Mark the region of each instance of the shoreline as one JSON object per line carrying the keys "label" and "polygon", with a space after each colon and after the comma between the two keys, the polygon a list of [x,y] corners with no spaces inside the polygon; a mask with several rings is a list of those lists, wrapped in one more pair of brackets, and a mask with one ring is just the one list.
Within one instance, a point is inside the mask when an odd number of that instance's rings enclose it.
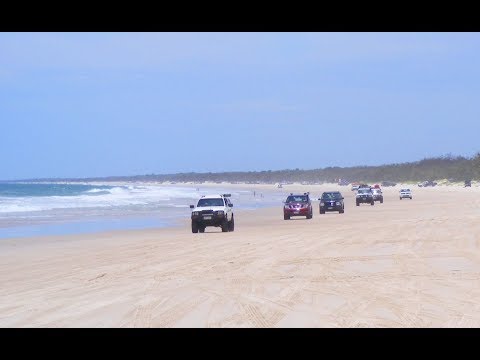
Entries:
{"label": "shoreline", "polygon": [[[39,243],[43,243],[48,242],[50,238],[55,241],[61,239],[92,237],[98,237],[102,238],[105,237],[122,236],[127,233],[134,236],[136,233],[140,234],[144,232],[157,232],[168,231],[177,229],[185,229],[187,233],[191,233],[190,222],[190,217],[184,218],[176,218],[163,226],[157,227],[126,228],[124,229],[114,229],[97,231],[72,233],[68,233],[45,235],[38,235],[15,237],[8,237],[0,238],[0,250],[3,244],[17,242],[22,242],[39,241]],[[244,216],[262,210],[271,211],[279,209],[276,207],[263,207],[256,209],[246,209],[236,210],[235,213]]]}
{"label": "shoreline", "polygon": [[[170,218],[158,216],[158,212],[154,211],[120,217],[111,215],[103,217],[93,217],[86,220],[73,220],[56,223],[55,222],[13,226],[2,228],[5,234],[19,232],[28,235],[4,236],[0,237],[0,242],[10,239],[19,239],[23,238],[57,236],[80,235],[92,235],[113,231],[117,232],[133,230],[151,230],[183,226],[184,221],[189,219],[190,210],[187,208],[184,219],[181,214]],[[317,199],[323,191],[341,191],[344,195],[353,193],[349,186],[343,186],[333,183],[317,185],[305,185],[294,183],[277,188],[269,184],[225,184],[229,191],[244,191],[255,192],[259,195],[267,194],[273,196],[281,193],[285,196],[292,192],[296,193],[310,192],[313,205],[319,203]],[[406,184],[398,184],[394,187],[381,188],[384,194],[391,194],[403,187],[410,187],[414,193],[418,191],[449,193],[459,191],[476,193],[480,192],[480,188],[476,187],[467,188],[457,185],[422,188],[410,186]],[[151,186],[164,188],[175,187],[192,188],[192,184],[182,183],[161,185],[149,183],[137,183],[138,186]],[[211,182],[197,185],[201,192],[208,193],[210,189],[220,188],[221,184]],[[271,205],[272,199],[269,205],[251,208],[247,211],[254,211],[264,208],[277,208],[280,212],[282,204],[279,200],[278,207]],[[133,185],[121,182],[112,184],[102,183],[90,183],[89,185],[129,186]],[[248,209],[236,208],[236,212]],[[38,234],[34,234],[37,230]]]}

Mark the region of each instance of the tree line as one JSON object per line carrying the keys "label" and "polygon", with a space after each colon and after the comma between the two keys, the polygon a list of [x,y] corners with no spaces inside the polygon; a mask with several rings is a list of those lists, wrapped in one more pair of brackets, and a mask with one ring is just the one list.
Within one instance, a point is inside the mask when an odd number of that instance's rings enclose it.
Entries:
{"label": "tree line", "polygon": [[151,174],[131,176],[117,176],[82,178],[51,178],[20,180],[18,181],[73,181],[115,181],[174,182],[193,182],[197,183],[208,182],[257,183],[284,183],[295,182],[318,183],[331,183],[343,179],[350,182],[356,181],[369,183],[382,181],[401,182],[408,182],[433,181],[441,179],[447,179],[451,181],[480,180],[480,152],[471,158],[460,156],[445,155],[437,157],[425,158],[419,161],[371,166],[337,167],[330,167],[308,170],[296,169],[236,172],[197,173],[193,172],[170,174]]}

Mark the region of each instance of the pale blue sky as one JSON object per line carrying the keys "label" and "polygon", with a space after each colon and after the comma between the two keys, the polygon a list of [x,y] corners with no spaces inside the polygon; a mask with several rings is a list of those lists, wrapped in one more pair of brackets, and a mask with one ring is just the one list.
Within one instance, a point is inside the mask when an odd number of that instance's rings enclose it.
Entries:
{"label": "pale blue sky", "polygon": [[0,149],[2,156],[0,179],[15,179],[45,177],[84,177],[186,172],[254,171],[294,168],[309,169],[336,166],[374,165],[421,160],[425,157],[448,154],[473,156],[480,148],[480,33],[0,33]]}

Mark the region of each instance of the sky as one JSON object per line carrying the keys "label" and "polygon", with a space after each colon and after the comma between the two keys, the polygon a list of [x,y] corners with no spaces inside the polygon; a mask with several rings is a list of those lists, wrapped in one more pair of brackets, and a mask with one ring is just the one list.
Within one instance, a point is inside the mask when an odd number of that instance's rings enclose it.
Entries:
{"label": "sky", "polygon": [[337,166],[377,165],[408,162],[449,154],[471,157],[480,151],[480,33],[416,33],[228,32],[132,33],[85,32],[15,33],[0,33],[0,180],[47,178],[122,176],[187,172],[255,171],[293,169],[314,169]]}

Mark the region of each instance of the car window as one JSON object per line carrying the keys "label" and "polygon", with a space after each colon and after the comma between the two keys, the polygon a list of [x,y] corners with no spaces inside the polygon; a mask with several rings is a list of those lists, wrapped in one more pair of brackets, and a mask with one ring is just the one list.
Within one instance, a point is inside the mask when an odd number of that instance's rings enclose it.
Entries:
{"label": "car window", "polygon": [[203,198],[198,201],[197,207],[201,207],[218,206],[224,206],[224,203],[222,198]]}
{"label": "car window", "polygon": [[369,189],[361,188],[363,189],[359,189],[358,192],[360,194],[364,194],[371,193],[371,190]]}
{"label": "car window", "polygon": [[306,196],[300,195],[302,196],[288,196],[286,202],[308,202],[308,197]]}
{"label": "car window", "polygon": [[341,194],[339,193],[325,193],[322,195],[322,199],[327,200],[336,200],[341,198]]}

